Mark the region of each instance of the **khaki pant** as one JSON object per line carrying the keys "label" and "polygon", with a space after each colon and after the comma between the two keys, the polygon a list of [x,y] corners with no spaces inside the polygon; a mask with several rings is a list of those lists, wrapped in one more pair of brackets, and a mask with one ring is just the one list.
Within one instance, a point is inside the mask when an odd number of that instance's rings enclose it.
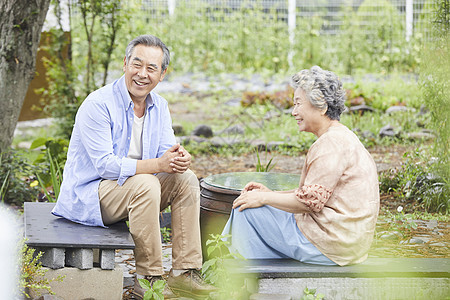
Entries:
{"label": "khaki pant", "polygon": [[130,231],[135,243],[136,272],[141,275],[150,275],[155,276],[164,274],[162,263],[162,252],[159,213],[171,204],[172,224],[172,268],[177,269],[184,269],[201,268],[202,260],[199,219],[200,203],[199,186],[197,178],[193,172],[189,170],[183,174],[175,174],[161,173],[156,175],[146,174],[139,174],[128,178],[122,186],[117,185],[117,181],[104,180],[100,183],[99,192],[101,211],[104,224],[108,225],[128,218]]}

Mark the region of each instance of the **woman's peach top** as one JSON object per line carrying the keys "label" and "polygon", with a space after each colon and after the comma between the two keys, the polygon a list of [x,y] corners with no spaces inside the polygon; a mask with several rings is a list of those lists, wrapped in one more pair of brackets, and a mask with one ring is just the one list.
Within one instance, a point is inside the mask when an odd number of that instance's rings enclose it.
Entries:
{"label": "woman's peach top", "polygon": [[353,132],[343,125],[333,126],[315,141],[307,154],[300,181],[300,187],[296,191],[297,200],[309,207],[310,212],[295,215],[298,227],[307,238],[313,244],[326,256],[339,265],[359,263],[365,260],[373,239],[374,232],[379,209],[379,186],[376,166],[371,156]]}

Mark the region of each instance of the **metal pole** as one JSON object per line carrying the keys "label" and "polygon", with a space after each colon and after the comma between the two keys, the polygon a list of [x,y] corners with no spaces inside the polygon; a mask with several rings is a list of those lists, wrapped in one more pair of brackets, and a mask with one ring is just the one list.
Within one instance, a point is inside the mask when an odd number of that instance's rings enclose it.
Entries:
{"label": "metal pole", "polygon": [[406,12],[406,37],[405,35],[406,41],[409,41],[412,35],[413,31],[413,0],[406,0],[406,8],[405,6]]}
{"label": "metal pole", "polygon": [[173,16],[175,11],[176,4],[176,0],[168,0],[168,10],[169,16]]}
{"label": "metal pole", "polygon": [[290,68],[293,68],[293,60],[295,36],[296,18],[296,0],[288,0],[288,29],[289,35],[290,49],[288,55],[288,63]]}

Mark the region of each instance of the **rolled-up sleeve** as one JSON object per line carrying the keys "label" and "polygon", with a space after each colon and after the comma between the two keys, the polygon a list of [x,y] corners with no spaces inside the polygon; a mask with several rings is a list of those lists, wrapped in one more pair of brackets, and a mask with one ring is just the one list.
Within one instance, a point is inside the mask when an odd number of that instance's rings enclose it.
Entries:
{"label": "rolled-up sleeve", "polygon": [[118,185],[123,185],[123,184],[126,180],[128,178],[135,175],[136,173],[137,160],[125,157],[123,158],[122,159],[122,164],[119,177],[117,181]]}
{"label": "rolled-up sleeve", "polygon": [[312,185],[305,185],[297,189],[295,192],[296,197],[298,201],[305,205],[312,211],[317,212],[321,211],[332,194],[331,190],[323,186],[316,184]]}

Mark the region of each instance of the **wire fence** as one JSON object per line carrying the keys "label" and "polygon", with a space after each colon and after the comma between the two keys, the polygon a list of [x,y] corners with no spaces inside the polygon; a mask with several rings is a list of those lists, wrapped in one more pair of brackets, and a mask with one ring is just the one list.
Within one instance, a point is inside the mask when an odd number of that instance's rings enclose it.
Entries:
{"label": "wire fence", "polygon": [[394,8],[395,15],[402,20],[403,24],[404,37],[408,40],[414,33],[420,33],[426,37],[430,34],[433,18],[433,4],[437,0],[142,0],[142,10],[146,12],[148,19],[157,19],[165,18],[176,13],[178,7],[183,6],[189,8],[194,13],[206,15],[210,14],[214,22],[220,22],[220,19],[213,19],[213,13],[219,11],[231,14],[245,9],[251,17],[252,8],[275,15],[277,19],[285,21],[287,26],[295,26],[300,20],[304,22],[308,19],[315,19],[320,18],[324,21],[320,29],[320,34],[335,35],[340,33],[345,22],[345,18],[352,12],[358,15],[358,19],[352,23],[363,28],[372,28],[385,17],[386,6]]}

